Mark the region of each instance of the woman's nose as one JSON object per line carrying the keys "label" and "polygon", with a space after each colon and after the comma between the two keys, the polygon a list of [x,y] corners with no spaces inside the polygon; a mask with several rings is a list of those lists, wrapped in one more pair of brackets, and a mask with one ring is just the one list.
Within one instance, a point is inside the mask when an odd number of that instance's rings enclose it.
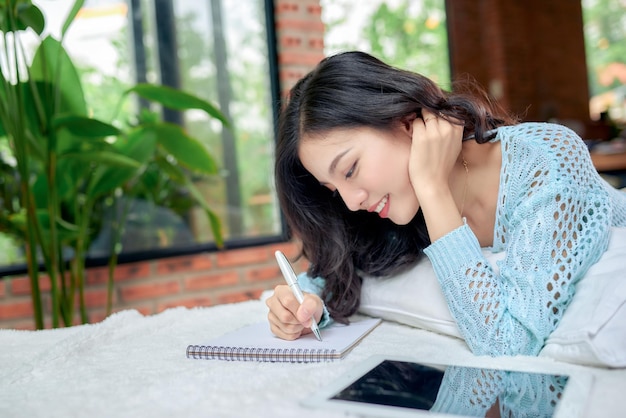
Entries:
{"label": "woman's nose", "polygon": [[352,211],[356,211],[360,210],[367,209],[363,206],[367,198],[367,192],[361,188],[346,186],[338,190],[340,195],[348,209]]}

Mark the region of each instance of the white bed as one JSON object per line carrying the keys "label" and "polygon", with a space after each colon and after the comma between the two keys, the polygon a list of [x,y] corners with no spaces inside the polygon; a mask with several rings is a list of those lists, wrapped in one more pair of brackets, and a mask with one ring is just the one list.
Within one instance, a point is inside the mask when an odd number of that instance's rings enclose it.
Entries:
{"label": "white bed", "polygon": [[299,402],[331,379],[338,377],[369,356],[377,354],[414,357],[423,361],[443,362],[451,360],[470,361],[481,367],[523,364],[534,371],[557,370],[591,373],[595,379],[583,417],[624,417],[626,386],[626,369],[611,369],[570,364],[545,357],[522,357],[500,358],[473,357],[460,339],[387,321],[378,327],[344,359],[338,362],[311,364],[237,362],[187,359],[185,353],[188,344],[202,343],[237,328],[265,318],[267,308],[261,300],[195,309],[175,308],[147,318],[132,310],[120,312],[97,324],[55,330],[33,331],[0,330],[0,417],[301,417],[334,416],[329,413],[303,408]]}

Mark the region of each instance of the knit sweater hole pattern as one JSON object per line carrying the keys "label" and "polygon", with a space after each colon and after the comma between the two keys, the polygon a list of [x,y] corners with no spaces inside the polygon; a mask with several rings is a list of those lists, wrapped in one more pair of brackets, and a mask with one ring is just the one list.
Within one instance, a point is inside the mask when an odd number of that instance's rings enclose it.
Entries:
{"label": "knit sweater hole pattern", "polygon": [[[527,243],[534,241],[551,241],[548,264],[532,264],[533,257],[528,257],[520,267],[526,271],[535,271],[542,265],[553,265],[545,287],[549,297],[544,299],[545,314],[549,316],[549,321],[553,326],[557,325],[566,306],[560,299],[569,300],[572,292],[571,282],[575,272],[581,270],[585,260],[578,255],[593,252],[588,246],[598,241],[598,234],[602,235],[602,226],[609,223],[610,211],[604,187],[596,181],[598,174],[590,164],[582,164],[588,158],[588,151],[585,145],[573,132],[558,125],[540,124],[524,124],[519,127],[522,132],[516,132],[516,137],[540,137],[548,146],[535,149],[518,140],[503,141],[503,154],[509,156],[503,160],[503,172],[507,172],[508,194],[517,195],[516,203],[521,207],[520,212],[538,214],[547,207],[552,208],[552,222],[546,222],[545,227],[551,227],[549,234],[536,227]],[[496,229],[497,241],[507,244],[506,222],[499,222]],[[506,216],[497,217],[500,221],[512,220],[511,212],[509,207]],[[524,202],[535,201],[536,207],[525,207]],[[520,161],[526,161],[526,170],[520,170]],[[508,173],[520,173],[515,177],[510,177]],[[579,265],[572,269],[572,262]]]}

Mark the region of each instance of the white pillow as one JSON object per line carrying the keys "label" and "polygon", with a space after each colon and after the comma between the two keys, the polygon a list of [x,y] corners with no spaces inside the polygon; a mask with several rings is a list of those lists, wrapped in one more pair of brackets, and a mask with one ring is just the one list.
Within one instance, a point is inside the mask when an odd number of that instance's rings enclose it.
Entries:
{"label": "white pillow", "polygon": [[576,293],[570,305],[565,312],[557,329],[550,335],[540,355],[561,359],[566,361],[595,366],[626,367],[626,228],[613,228],[608,249],[597,263],[590,268],[584,278],[577,284]]}
{"label": "white pillow", "polygon": [[[626,271],[624,260],[626,256],[626,228],[612,228],[608,249],[577,285],[576,293],[557,328],[548,339],[540,355],[579,364],[608,367],[626,367]],[[429,260],[425,258],[407,272],[387,279],[366,278],[363,283],[359,312],[446,335],[462,338],[455,321],[450,312]],[[483,254],[497,272],[496,262],[504,257],[505,253],[492,253],[485,250]]]}

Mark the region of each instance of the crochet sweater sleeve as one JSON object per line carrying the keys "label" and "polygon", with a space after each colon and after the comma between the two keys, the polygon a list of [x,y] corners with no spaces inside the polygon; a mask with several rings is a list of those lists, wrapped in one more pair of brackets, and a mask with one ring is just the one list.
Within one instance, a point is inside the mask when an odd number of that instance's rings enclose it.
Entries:
{"label": "crochet sweater sleeve", "polygon": [[497,355],[538,354],[548,336],[555,328],[573,296],[576,283],[606,249],[611,221],[611,199],[605,185],[594,170],[583,142],[571,131],[557,125],[545,124],[524,124],[500,129],[497,140],[502,140],[502,164],[493,251],[506,251],[506,257],[498,262],[499,272],[483,258],[478,240],[467,224],[455,229],[423,250],[431,261],[451,311],[467,344],[475,354]]}
{"label": "crochet sweater sleeve", "polygon": [[487,412],[497,401],[501,417],[543,417],[552,416],[556,405],[561,397],[568,379],[566,376],[557,376],[545,374],[516,372],[491,369],[483,369],[451,366],[446,369],[435,403],[430,411],[474,417],[485,416]]}

